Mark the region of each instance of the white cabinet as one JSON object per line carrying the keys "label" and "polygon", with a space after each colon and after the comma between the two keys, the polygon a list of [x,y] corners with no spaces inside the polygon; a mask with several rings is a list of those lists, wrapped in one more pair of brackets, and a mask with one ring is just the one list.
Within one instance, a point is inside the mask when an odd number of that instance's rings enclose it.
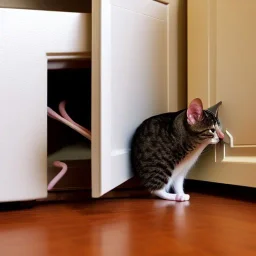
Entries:
{"label": "white cabinet", "polygon": [[0,86],[1,90],[0,103],[2,110],[2,120],[0,126],[1,141],[0,150],[1,154],[0,167],[0,202],[6,201],[25,200],[47,197],[47,63],[49,58],[57,57],[79,52],[90,52],[90,31],[91,21],[90,14],[51,12],[8,9],[0,9],[0,76],[1,81]]}
{"label": "white cabinet", "polygon": [[0,65],[1,89],[0,104],[2,111],[2,119],[0,127],[1,142],[0,147],[1,156],[0,165],[0,202],[42,198],[47,196],[47,64],[49,59],[74,59],[85,56],[91,52],[92,60],[92,170],[92,196],[97,198],[133,176],[129,167],[129,144],[132,133],[138,124],[145,118],[168,110],[168,9],[167,1],[153,1],[143,0],[139,1],[123,0],[94,0],[92,14],[6,9],[0,9]]}
{"label": "white cabinet", "polygon": [[212,105],[219,101],[223,102],[220,111],[220,116],[226,136],[225,140],[228,144],[222,145],[218,145],[214,151],[210,152],[207,156],[203,157],[189,177],[194,179],[247,186],[256,187],[256,143],[255,92],[256,74],[255,70],[256,62],[256,52],[255,48],[256,40],[255,26],[256,18],[256,2],[253,0],[211,0],[207,1],[203,0],[192,0],[188,2],[188,101],[195,97],[201,97],[205,103],[205,107]]}

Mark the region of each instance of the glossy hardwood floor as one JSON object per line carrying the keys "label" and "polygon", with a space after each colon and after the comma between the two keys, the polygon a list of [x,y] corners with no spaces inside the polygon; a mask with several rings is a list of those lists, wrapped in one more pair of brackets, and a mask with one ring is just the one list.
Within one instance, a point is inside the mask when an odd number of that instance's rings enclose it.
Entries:
{"label": "glossy hardwood floor", "polygon": [[139,199],[113,199],[89,201],[84,203],[40,205],[30,209],[18,211],[0,211],[0,256],[59,256],[78,256],[82,255],[89,256],[145,256],[154,255],[158,256],[201,255],[227,256],[231,255],[250,256],[256,256],[256,208],[254,203],[240,201],[218,197],[196,194],[191,194],[192,197],[190,203],[177,203],[154,199],[143,198]]}

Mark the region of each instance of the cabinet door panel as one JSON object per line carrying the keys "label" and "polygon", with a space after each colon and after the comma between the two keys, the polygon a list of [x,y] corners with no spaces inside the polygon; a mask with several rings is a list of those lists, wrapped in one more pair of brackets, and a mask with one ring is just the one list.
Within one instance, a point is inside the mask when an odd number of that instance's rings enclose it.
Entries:
{"label": "cabinet door panel", "polygon": [[255,109],[256,105],[255,100],[255,95],[256,91],[255,87],[256,79],[255,67],[256,63],[256,53],[255,49],[256,37],[254,26],[256,19],[256,2],[253,0],[244,1],[240,0],[212,0],[208,1],[200,0],[188,1],[188,101],[195,97],[201,97],[205,103],[205,108],[219,101],[224,101],[220,109],[220,116],[226,136],[225,140],[228,144],[216,146],[215,151],[210,152],[207,156],[202,157],[195,169],[191,174],[189,178],[256,187],[256,137],[255,133],[256,127]]}
{"label": "cabinet door panel", "polygon": [[[133,133],[142,120],[152,115],[167,111],[168,98],[167,87],[167,6],[157,2],[153,7],[149,1],[101,1],[93,1],[93,50],[92,54],[93,60],[93,96],[92,129],[93,133],[92,146],[93,150],[92,161],[92,174],[93,196],[98,197],[129,179],[132,175],[129,163],[130,140]],[[97,105],[96,101],[100,102],[100,106]],[[144,14],[148,12],[155,15]]]}

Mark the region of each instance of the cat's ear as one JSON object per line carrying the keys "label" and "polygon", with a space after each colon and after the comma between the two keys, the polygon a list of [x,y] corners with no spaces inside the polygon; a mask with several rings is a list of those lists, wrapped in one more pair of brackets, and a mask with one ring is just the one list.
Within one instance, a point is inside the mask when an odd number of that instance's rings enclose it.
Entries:
{"label": "cat's ear", "polygon": [[193,100],[192,101],[189,106],[187,110],[187,120],[190,125],[194,125],[197,122],[202,120],[203,114],[203,105],[201,99],[197,98]]}
{"label": "cat's ear", "polygon": [[218,113],[220,105],[222,105],[222,104],[221,100],[220,102],[209,108],[207,109],[210,111],[217,117],[218,117]]}

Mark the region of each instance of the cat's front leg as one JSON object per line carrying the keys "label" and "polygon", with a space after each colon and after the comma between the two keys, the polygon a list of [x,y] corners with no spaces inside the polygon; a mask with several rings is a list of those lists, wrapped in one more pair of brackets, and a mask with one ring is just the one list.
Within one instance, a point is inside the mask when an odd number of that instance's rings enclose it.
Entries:
{"label": "cat's front leg", "polygon": [[152,192],[152,194],[162,199],[173,201],[176,201],[176,196],[178,195],[166,192],[166,190],[167,189],[163,188],[159,190],[157,190]]}
{"label": "cat's front leg", "polygon": [[172,186],[173,180],[172,178],[169,178],[168,181],[167,185],[166,183],[165,186],[161,189],[157,190],[151,193],[158,197],[166,200],[172,201],[176,201],[176,196],[178,195],[171,193],[169,193]]}
{"label": "cat's front leg", "polygon": [[179,176],[175,178],[173,184],[173,188],[176,194],[176,196],[175,200],[180,202],[185,201],[189,201],[190,197],[190,195],[184,193],[183,184],[184,184],[184,180],[185,176],[181,174]]}

